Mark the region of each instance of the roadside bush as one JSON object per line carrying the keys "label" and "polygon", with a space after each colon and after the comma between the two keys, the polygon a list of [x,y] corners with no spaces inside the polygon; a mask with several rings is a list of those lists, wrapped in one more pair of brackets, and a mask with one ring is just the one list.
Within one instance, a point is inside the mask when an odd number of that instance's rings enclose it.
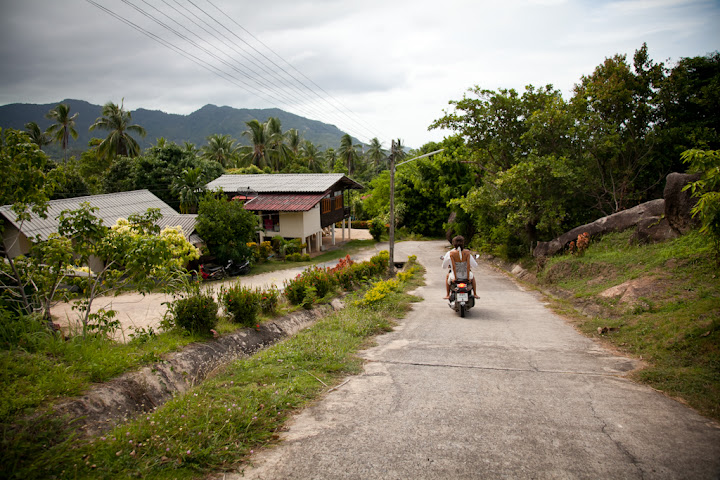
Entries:
{"label": "roadside bush", "polygon": [[285,259],[288,261],[296,261],[294,262],[309,261],[310,259],[310,254],[293,253],[291,254],[286,255]]}
{"label": "roadside bush", "polygon": [[371,235],[375,241],[380,241],[383,234],[386,233],[387,229],[384,222],[381,218],[377,217],[369,221],[369,231]]}
{"label": "roadside bush", "polygon": [[293,305],[299,305],[305,303],[306,297],[313,296],[316,298],[322,298],[333,288],[334,284],[332,276],[327,270],[317,267],[312,267],[305,270],[294,279],[284,282],[285,295]]}
{"label": "roadside bush", "polygon": [[211,331],[217,324],[217,318],[218,306],[212,295],[198,294],[174,301],[171,305],[171,309],[174,319],[176,325],[189,331],[194,333],[211,335]]}
{"label": "roadside bush", "polygon": [[260,298],[260,309],[263,314],[273,314],[277,309],[277,304],[278,306],[280,291],[275,287],[265,290],[257,289],[257,292]]}
{"label": "roadside bush", "polygon": [[242,285],[236,284],[221,292],[221,300],[226,311],[232,322],[247,327],[256,325],[257,317],[261,307],[262,293],[258,290],[253,290]]}

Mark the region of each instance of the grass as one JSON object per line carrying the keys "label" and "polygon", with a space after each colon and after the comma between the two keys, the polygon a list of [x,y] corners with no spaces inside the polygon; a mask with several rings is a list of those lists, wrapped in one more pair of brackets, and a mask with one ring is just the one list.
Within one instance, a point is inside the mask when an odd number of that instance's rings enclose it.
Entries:
{"label": "grass", "polygon": [[[304,331],[249,358],[236,361],[211,378],[158,408],[151,414],[140,417],[95,438],[76,437],[71,423],[53,417],[51,409],[39,409],[37,416],[27,420],[16,420],[12,426],[4,422],[0,460],[8,478],[193,478],[210,471],[234,469],[252,451],[274,440],[277,432],[289,415],[338,383],[347,375],[360,372],[363,361],[355,355],[356,350],[368,346],[371,336],[391,330],[394,318],[401,318],[416,298],[396,290],[369,306],[356,305],[352,298],[347,299],[348,307],[319,321]],[[415,275],[404,275],[400,284],[405,291],[422,281],[416,270]],[[37,364],[23,375],[34,376],[56,360],[51,358],[47,364]],[[48,382],[59,373],[55,372],[48,375]],[[130,344],[129,348],[142,346]]]}
{"label": "grass", "polygon": [[[575,302],[594,303],[600,307],[601,314],[591,318],[575,315],[574,320],[578,329],[589,336],[600,337],[621,351],[646,361],[648,367],[633,373],[634,378],[685,402],[705,415],[720,421],[720,279],[711,246],[703,236],[694,232],[674,240],[646,246],[630,245],[630,232],[611,234],[592,244],[583,256],[564,255],[550,259],[538,277],[540,282],[571,292]],[[598,295],[605,290],[631,279],[651,278],[654,286],[639,297],[634,304],[624,304],[615,299],[604,299]],[[611,328],[607,334],[598,334],[598,328]],[[568,305],[558,307],[568,313]]]}

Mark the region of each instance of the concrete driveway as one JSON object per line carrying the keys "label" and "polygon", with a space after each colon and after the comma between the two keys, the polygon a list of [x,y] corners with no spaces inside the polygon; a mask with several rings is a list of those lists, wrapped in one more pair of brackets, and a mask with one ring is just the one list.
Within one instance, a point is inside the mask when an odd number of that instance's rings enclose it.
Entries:
{"label": "concrete driveway", "polygon": [[445,242],[405,242],[397,245],[396,259],[415,253],[428,270],[427,285],[415,292],[424,298],[393,332],[379,337],[377,346],[361,353],[368,360],[364,371],[295,417],[290,423],[280,445],[255,454],[244,474],[222,476],[237,479],[463,479],[467,478],[720,479],[720,427],[680,403],[625,378],[626,373],[637,366],[637,361],[613,354],[580,334],[546,307],[538,294],[523,289],[500,273],[482,264],[477,274],[480,301],[465,319],[458,317],[441,298],[445,294],[439,257],[444,251]]}

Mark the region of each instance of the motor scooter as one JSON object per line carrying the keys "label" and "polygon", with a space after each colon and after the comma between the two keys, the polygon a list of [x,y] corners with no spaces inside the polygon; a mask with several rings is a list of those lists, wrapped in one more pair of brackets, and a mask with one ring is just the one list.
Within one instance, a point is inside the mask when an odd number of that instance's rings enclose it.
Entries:
{"label": "motor scooter", "polygon": [[250,261],[247,259],[240,263],[235,263],[232,259],[229,260],[224,268],[225,272],[228,276],[233,276],[244,275],[250,272]]}
{"label": "motor scooter", "polygon": [[221,265],[205,264],[201,264],[199,267],[199,272],[202,279],[207,281],[214,280],[218,280],[224,278],[226,275],[225,269]]}
{"label": "motor scooter", "polygon": [[[475,305],[475,293],[473,290],[471,281],[466,278],[457,278],[450,283],[450,293],[448,303],[450,308],[461,315],[459,317],[465,317],[468,310]],[[450,266],[448,271],[452,271],[452,266]],[[477,254],[475,258],[480,257]]]}

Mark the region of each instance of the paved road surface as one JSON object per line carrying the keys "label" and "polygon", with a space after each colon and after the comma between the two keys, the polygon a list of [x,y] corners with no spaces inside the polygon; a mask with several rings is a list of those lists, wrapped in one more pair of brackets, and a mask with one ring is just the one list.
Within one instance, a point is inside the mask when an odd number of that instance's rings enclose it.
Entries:
{"label": "paved road surface", "polygon": [[633,359],[616,356],[580,334],[544,306],[538,294],[523,290],[503,275],[483,265],[478,273],[479,304],[463,320],[451,311],[441,298],[444,294],[439,257],[444,251],[444,242],[406,242],[398,245],[396,259],[413,252],[428,269],[427,285],[416,292],[424,298],[393,332],[379,337],[377,346],[362,353],[367,360],[365,371],[295,417],[279,446],[256,453],[244,475],[226,475],[227,479],[464,479],[468,478],[715,479],[720,478],[720,429],[713,423],[654,390],[627,380],[624,375],[637,364]]}

